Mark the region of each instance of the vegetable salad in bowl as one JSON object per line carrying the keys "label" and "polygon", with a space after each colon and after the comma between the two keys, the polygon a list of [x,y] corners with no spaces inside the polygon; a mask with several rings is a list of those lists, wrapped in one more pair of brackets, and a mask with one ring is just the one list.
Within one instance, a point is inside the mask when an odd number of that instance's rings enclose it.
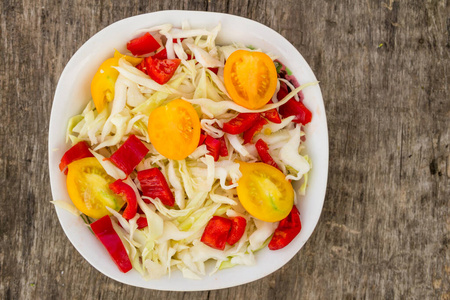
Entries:
{"label": "vegetable salad in bowl", "polygon": [[221,31],[221,22],[210,28],[193,26],[185,20],[178,26],[167,23],[137,30],[119,50],[110,48],[110,57],[98,63],[98,68],[90,82],[90,99],[84,109],[67,120],[66,137],[67,147],[60,158],[58,169],[66,176],[65,182],[70,200],[54,200],[54,204],[81,218],[105,250],[120,272],[127,273],[133,268],[146,280],[172,276],[178,269],[184,278],[199,279],[239,265],[251,266],[258,263],[257,252],[267,248],[274,253],[284,250],[301,233],[302,226],[298,203],[307,190],[312,161],[304,144],[310,137],[304,132],[316,115],[304,105],[304,90],[317,85],[316,81],[300,84],[289,68],[274,54],[261,48],[237,42],[223,44],[216,41]]}

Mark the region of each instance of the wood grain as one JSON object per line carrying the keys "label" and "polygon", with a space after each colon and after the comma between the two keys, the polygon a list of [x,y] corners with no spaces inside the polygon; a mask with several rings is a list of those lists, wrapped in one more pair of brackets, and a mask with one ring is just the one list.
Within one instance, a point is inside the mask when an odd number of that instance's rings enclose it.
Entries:
{"label": "wood grain", "polygon": [[[450,204],[449,96],[450,38],[450,4],[445,0],[409,1],[384,0],[342,1],[247,0],[211,1],[103,1],[3,0],[0,4],[0,101],[2,112],[0,124],[0,194],[2,206],[0,210],[0,299],[342,299],[450,299]],[[82,258],[64,235],[52,206],[47,163],[47,134],[53,95],[61,72],[72,55],[90,36],[115,21],[137,14],[166,9],[203,10],[231,13],[253,19],[269,26],[290,40],[309,63],[320,81],[327,112],[330,140],[330,163],[328,189],[322,216],[314,233],[303,249],[285,267],[261,280],[239,287],[215,291],[182,293],[147,290],[120,284],[99,273]]]}

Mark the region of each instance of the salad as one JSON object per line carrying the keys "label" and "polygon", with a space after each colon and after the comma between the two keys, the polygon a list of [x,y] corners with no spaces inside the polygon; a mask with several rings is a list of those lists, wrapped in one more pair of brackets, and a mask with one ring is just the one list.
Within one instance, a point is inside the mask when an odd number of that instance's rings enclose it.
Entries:
{"label": "salad", "polygon": [[[81,113],[68,120],[66,141],[72,145],[62,158],[59,167],[67,176],[67,190],[73,205],[63,201],[52,202],[83,218],[123,273],[133,268],[147,278],[160,278],[178,268],[186,278],[198,279],[206,275],[206,261],[216,262],[212,272],[237,265],[251,265],[255,263],[255,252],[265,247],[275,251],[288,245],[301,231],[300,215],[295,205],[296,195],[305,193],[311,163],[307,155],[303,155],[305,134],[302,128],[312,120],[312,114],[303,104],[302,89],[315,83],[300,86],[287,67],[269,53],[240,44],[215,45],[221,24],[210,30],[191,28],[185,22],[180,29],[167,24],[141,30],[126,46],[128,52],[123,54],[115,49],[114,56],[101,63],[91,82],[92,99]],[[293,190],[292,182],[301,180],[301,187],[297,192]]]}

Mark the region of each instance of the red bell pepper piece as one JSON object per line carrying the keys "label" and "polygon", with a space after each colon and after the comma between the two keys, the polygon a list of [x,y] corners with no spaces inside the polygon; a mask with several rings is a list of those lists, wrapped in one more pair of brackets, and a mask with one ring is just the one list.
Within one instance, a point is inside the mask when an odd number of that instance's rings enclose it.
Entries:
{"label": "red bell pepper piece", "polygon": [[164,84],[170,80],[180,64],[182,60],[178,59],[160,59],[149,56],[144,59],[146,67],[147,73],[154,81],[160,84]]}
{"label": "red bell pepper piece", "polygon": [[156,53],[151,57],[155,58],[162,59],[167,59],[167,51],[165,47],[164,49],[163,49]]}
{"label": "red bell pepper piece", "polygon": [[222,130],[227,133],[232,134],[239,134],[247,130],[248,129],[256,122],[261,118],[259,113],[240,113],[234,118],[227,122],[223,124],[223,126]]}
{"label": "red bell pepper piece", "polygon": [[109,159],[127,175],[129,175],[142,160],[148,152],[150,150],[134,135],[130,135],[130,137],[126,140],[124,144],[119,147],[112,155]]}
{"label": "red bell pepper piece", "polygon": [[146,74],[147,74],[147,68],[145,63],[145,59],[143,60],[137,65],[136,64],[136,68]]}
{"label": "red bell pepper piece", "polygon": [[200,134],[200,138],[199,141],[198,146],[201,146],[204,142],[207,136],[207,134],[202,130]]}
{"label": "red bell pepper piece", "polygon": [[139,217],[136,222],[137,223],[137,227],[138,229],[142,229],[148,226],[148,223],[147,218],[142,216],[143,217]]}
{"label": "red bell pepper piece", "polygon": [[285,118],[291,116],[295,116],[295,117],[292,121],[292,122],[299,123],[305,125],[312,121],[312,114],[310,110],[304,106],[302,102],[298,102],[294,99],[291,99],[278,108],[281,115]]}
{"label": "red bell pepper piece", "polygon": [[244,234],[247,222],[245,218],[239,216],[237,217],[232,218],[232,222],[231,229],[228,236],[227,241],[228,244],[232,246],[233,245],[239,241],[243,235]]}
{"label": "red bell pepper piece", "polygon": [[201,238],[201,242],[213,248],[220,250],[224,250],[227,239],[232,225],[232,221],[226,218],[218,216],[213,216],[207,224],[205,229]]}
{"label": "red bell pepper piece", "polygon": [[94,222],[90,225],[91,229],[104,246],[110,255],[113,260],[121,271],[125,273],[132,269],[132,265],[125,248],[122,242],[113,227],[110,217],[107,215]]}
{"label": "red bell pepper piece", "polygon": [[258,153],[258,154],[263,162],[272,166],[278,169],[280,169],[276,162],[273,159],[269,153],[269,149],[267,144],[261,139],[260,139],[256,142],[255,146]]}
{"label": "red bell pepper piece", "polygon": [[132,54],[136,56],[140,56],[146,54],[156,51],[161,46],[151,34],[147,32],[143,36],[136,38],[132,40],[127,43],[127,48]]}
{"label": "red bell pepper piece", "polygon": [[289,244],[298,234],[301,230],[300,214],[298,210],[295,205],[294,205],[289,215],[285,219],[281,220],[268,246],[270,250],[277,250],[283,248]]}
{"label": "red bell pepper piece", "polygon": [[209,152],[208,154],[214,157],[214,161],[218,161],[220,153],[220,144],[221,144],[219,140],[212,137],[208,135],[205,140],[204,142]]}
{"label": "red bell pepper piece", "polygon": [[[169,206],[173,206],[175,202],[174,196],[170,189],[164,176],[158,168],[153,168],[137,172],[137,177],[140,183],[142,189],[143,195],[154,199],[159,198],[163,204]],[[151,203],[145,199],[143,200],[147,203]]]}
{"label": "red bell pepper piece", "polygon": [[264,125],[268,123],[269,122],[265,119],[261,118],[247,130],[244,132],[243,136],[244,140],[244,144],[249,143],[251,143],[254,136],[256,134],[261,131],[261,130]]}
{"label": "red bell pepper piece", "polygon": [[[274,123],[278,123],[277,124],[281,123],[281,119],[279,114],[276,108],[272,108],[274,109],[271,109],[261,113],[262,116],[268,120]],[[273,103],[271,99],[268,103],[268,104],[272,104]]]}
{"label": "red bell pepper piece", "polygon": [[219,139],[220,145],[219,152],[219,156],[225,157],[228,156],[228,151],[225,139],[223,136]]}
{"label": "red bell pepper piece", "polygon": [[93,157],[93,154],[89,151],[89,147],[86,141],[80,141],[69,149],[70,150],[67,150],[63,156],[59,165],[60,171],[64,171],[64,174],[68,175],[67,174],[68,170],[66,168],[71,162],[84,158],[89,157]]}
{"label": "red bell pepper piece", "polygon": [[213,68],[207,68],[217,75],[219,70],[219,68],[217,67]]}
{"label": "red bell pepper piece", "polygon": [[137,206],[138,206],[135,192],[134,192],[133,188],[119,179],[109,185],[109,187],[114,193],[119,195],[127,202],[127,206],[124,211],[122,215],[127,220],[131,219],[136,215],[137,211]]}

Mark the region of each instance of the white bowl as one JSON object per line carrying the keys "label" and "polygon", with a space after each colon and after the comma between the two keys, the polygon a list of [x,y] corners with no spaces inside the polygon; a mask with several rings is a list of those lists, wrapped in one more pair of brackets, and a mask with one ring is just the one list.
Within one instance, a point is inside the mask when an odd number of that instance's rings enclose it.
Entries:
{"label": "white bowl", "polygon": [[[58,166],[61,158],[69,146],[65,142],[65,134],[67,123],[70,117],[81,112],[90,98],[90,82],[100,63],[112,55],[114,47],[124,53],[126,42],[135,37],[137,30],[160,24],[170,23],[180,27],[182,21],[187,20],[193,28],[205,27],[211,29],[220,22],[223,27],[218,37],[218,44],[227,44],[237,42],[258,47],[279,56],[281,61],[289,67],[301,84],[317,80],[308,64],[295,48],[283,37],[272,29],[249,19],[227,14],[191,11],[160,11],[127,18],[110,25],[93,36],[73,55],[64,70],[57,85],[51,114],[49,130],[49,170],[53,199],[70,201],[66,188],[65,175],[60,172]],[[219,271],[211,276],[207,275],[201,280],[191,280],[183,278],[181,272],[174,270],[171,275],[157,280],[145,281],[137,271],[132,270],[126,274],[120,272],[102,245],[85,225],[81,218],[77,217],[62,209],[55,207],[61,226],[72,244],[89,263],[105,275],[122,283],[151,289],[177,291],[190,291],[211,290],[230,287],[250,282],[266,276],[282,267],[301,249],[312,233],[320,216],[325,196],[328,168],[328,137],[325,110],[319,84],[304,90],[305,104],[313,113],[313,121],[307,127],[307,151],[313,163],[306,195],[299,198],[298,207],[301,215],[302,229],[299,235],[284,249],[273,251],[266,248],[256,253],[256,264],[252,266],[239,266]]]}

